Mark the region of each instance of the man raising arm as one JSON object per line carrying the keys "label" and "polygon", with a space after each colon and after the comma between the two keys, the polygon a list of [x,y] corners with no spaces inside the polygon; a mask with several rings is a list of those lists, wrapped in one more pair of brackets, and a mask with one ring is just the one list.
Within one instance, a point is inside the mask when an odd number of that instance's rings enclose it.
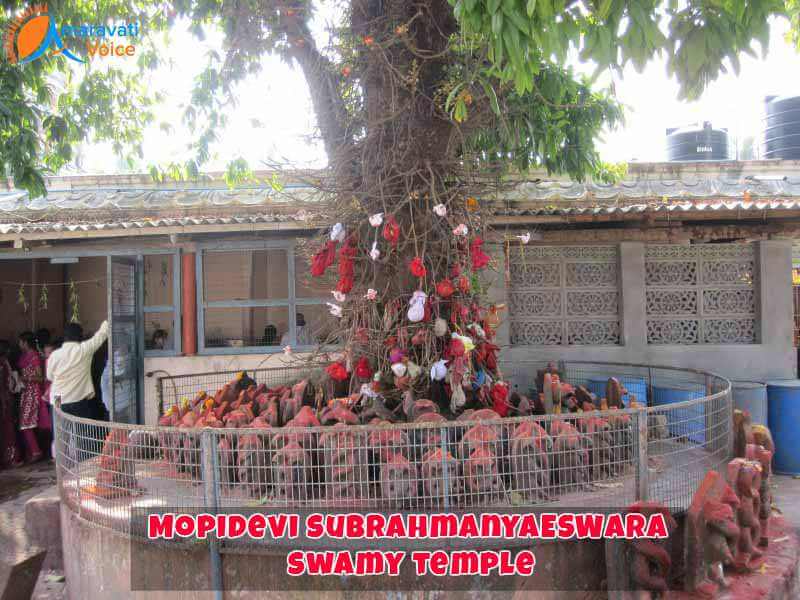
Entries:
{"label": "man raising arm", "polygon": [[70,323],[65,328],[63,345],[52,353],[47,363],[47,379],[52,382],[50,395],[53,400],[60,397],[62,410],[66,413],[85,418],[92,418],[92,406],[91,401],[94,397],[95,393],[91,375],[92,356],[108,337],[108,324],[105,320],[91,339],[82,342],[83,330],[78,323]]}

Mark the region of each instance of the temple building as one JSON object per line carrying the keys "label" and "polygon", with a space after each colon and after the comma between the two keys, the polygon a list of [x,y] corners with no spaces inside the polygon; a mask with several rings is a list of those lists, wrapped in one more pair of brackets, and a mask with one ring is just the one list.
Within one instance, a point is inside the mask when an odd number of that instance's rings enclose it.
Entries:
{"label": "temple building", "polygon": [[[630,163],[625,181],[612,185],[577,183],[535,172],[492,197],[478,199],[492,211],[494,273],[489,293],[496,306],[504,308],[498,335],[505,361],[560,359],[668,365],[709,370],[738,381],[796,377],[797,361],[793,279],[800,284],[793,260],[793,239],[800,237],[800,161]],[[0,339],[10,339],[24,329],[48,328],[57,336],[69,320],[79,320],[87,332],[111,319],[116,420],[154,423],[158,413],[154,376],[282,365],[285,345],[297,353],[313,350],[332,328],[327,306],[333,284],[325,280],[309,280],[304,242],[336,219],[326,212],[326,200],[295,176],[278,175],[281,187],[272,186],[272,173],[258,173],[260,183],[229,190],[218,176],[199,182],[156,183],[147,175],[50,177],[47,197],[34,199],[7,184],[0,197]]]}

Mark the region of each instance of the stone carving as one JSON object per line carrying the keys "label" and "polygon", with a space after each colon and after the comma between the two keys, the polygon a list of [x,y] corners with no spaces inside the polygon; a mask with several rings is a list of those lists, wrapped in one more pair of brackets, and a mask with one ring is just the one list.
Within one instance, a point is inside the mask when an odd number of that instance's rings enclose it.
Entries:
{"label": "stone carving", "polygon": [[734,568],[741,572],[749,572],[760,566],[761,552],[755,547],[761,538],[759,517],[760,509],[760,495],[762,467],[759,462],[736,457],[727,465],[727,481],[739,498],[739,505],[736,511],[736,518],[740,533],[733,562]]}
{"label": "stone carving", "polygon": [[552,345],[618,345],[620,341],[618,273],[619,269],[617,247],[531,247],[510,256],[510,299],[511,345],[547,346]]}
{"label": "stone carving", "polygon": [[512,288],[556,288],[561,286],[561,265],[558,263],[525,263],[521,264],[512,262],[510,269],[511,284]]}
{"label": "stone carving", "polygon": [[619,294],[615,291],[567,291],[567,314],[570,316],[599,316],[604,315],[617,316],[619,312],[618,300]]}
{"label": "stone carving", "polygon": [[[669,539],[639,539],[622,542],[609,542],[609,548],[613,548],[613,554],[609,563],[609,591],[622,591],[622,598],[640,600],[654,600],[662,597],[668,590],[672,562],[668,547],[669,543]],[[665,506],[654,502],[636,502],[628,508],[627,512],[642,513],[647,519],[657,514],[663,514],[668,533],[671,536],[677,528],[677,523]]]}
{"label": "stone carving", "polygon": [[774,441],[768,428],[762,425],[752,425],[751,415],[747,411],[735,410],[733,416],[734,452],[735,456],[750,461],[756,461],[761,467],[760,479],[758,516],[760,529],[757,544],[762,547],[768,547],[768,527],[772,509],[772,497],[770,481],[771,475],[771,464],[775,449]]}
{"label": "stone carving", "polygon": [[364,436],[353,431],[349,431],[346,424],[339,422],[319,436],[319,443],[324,467],[325,487],[327,498],[336,501],[358,499],[362,493],[362,483],[369,480],[369,465],[365,443]]}
{"label": "stone carving", "polygon": [[524,291],[515,291],[510,293],[510,299],[509,303],[510,309],[512,315],[544,316],[558,316],[562,314],[561,295],[558,291],[544,291],[540,292]]}
{"label": "stone carving", "polygon": [[620,336],[619,321],[593,320],[595,321],[569,321],[567,324],[567,341],[569,345],[616,345],[620,343]]}
{"label": "stone carving", "polygon": [[685,586],[687,591],[697,593],[700,597],[713,598],[720,586],[726,587],[727,583],[724,577],[724,566],[733,564],[740,534],[740,530],[736,522],[736,511],[739,506],[739,499],[723,477],[715,471],[709,471],[693,497],[692,502],[687,513],[686,530],[686,567]]}
{"label": "stone carving", "polygon": [[647,331],[648,344],[751,344],[757,342],[755,319],[757,310],[755,288],[755,257],[752,244],[709,244],[702,246],[676,246],[648,245],[645,258]]}
{"label": "stone carving", "polygon": [[753,461],[757,461],[761,467],[761,472],[759,492],[759,509],[758,513],[759,525],[759,537],[757,541],[758,546],[764,548],[768,547],[769,520],[771,516],[772,508],[772,494],[770,481],[771,477],[771,463],[773,455],[771,451],[765,449],[762,445],[752,444],[748,444],[746,451],[746,459]]}
{"label": "stone carving", "polygon": [[610,262],[572,262],[566,263],[566,283],[567,287],[590,288],[594,286],[611,287],[616,287],[618,276],[618,269],[616,261]]}
{"label": "stone carving", "polygon": [[708,319],[703,322],[704,330],[704,343],[717,344],[755,343],[755,319]]}
{"label": "stone carving", "polygon": [[685,315],[695,315],[697,312],[697,294],[695,290],[650,290],[646,291],[646,307],[648,315],[662,315],[666,316]]}
{"label": "stone carving", "polygon": [[538,346],[559,345],[563,345],[563,325],[561,321],[520,321],[512,316],[510,338],[511,344],[517,346]]}
{"label": "stone carving", "polygon": [[647,319],[647,336],[648,344],[694,344],[699,343],[699,321],[692,319]]}
{"label": "stone carving", "polygon": [[755,313],[755,297],[753,289],[720,289],[716,290],[703,290],[703,312],[707,315],[713,314],[732,315],[741,314],[750,315]]}
{"label": "stone carving", "polygon": [[581,489],[589,480],[589,470],[591,439],[582,434],[572,425],[566,421],[556,420],[550,423],[550,434],[553,440],[553,455],[552,460],[554,481],[562,491],[574,489]]}
{"label": "stone carving", "polygon": [[137,487],[134,464],[131,454],[131,447],[128,442],[128,431],[120,429],[113,429],[105,439],[99,461],[99,470],[94,485],[90,490],[92,494],[102,497],[122,496],[127,495]]}
{"label": "stone carving", "polygon": [[527,501],[546,500],[551,483],[550,472],[550,461],[549,456],[552,451],[553,445],[552,440],[543,427],[533,421],[524,421],[515,428],[510,441],[509,450],[509,459],[512,475],[514,488],[521,491]]}

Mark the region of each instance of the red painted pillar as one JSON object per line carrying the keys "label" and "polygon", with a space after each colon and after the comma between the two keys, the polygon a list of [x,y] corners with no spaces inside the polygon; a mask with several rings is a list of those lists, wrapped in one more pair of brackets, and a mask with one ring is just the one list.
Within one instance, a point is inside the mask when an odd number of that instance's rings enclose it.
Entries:
{"label": "red painted pillar", "polygon": [[194,355],[197,353],[197,333],[196,276],[195,253],[183,253],[181,273],[182,279],[182,350],[185,356]]}

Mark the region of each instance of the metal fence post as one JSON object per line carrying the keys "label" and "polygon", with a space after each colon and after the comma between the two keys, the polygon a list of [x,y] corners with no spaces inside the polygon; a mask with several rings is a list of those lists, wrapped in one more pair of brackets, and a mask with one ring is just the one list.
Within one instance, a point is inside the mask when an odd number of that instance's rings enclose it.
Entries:
{"label": "metal fence post", "polygon": [[156,379],[156,391],[157,403],[158,409],[157,418],[161,417],[164,413],[163,384],[163,379],[160,377]]}
{"label": "metal fence post", "polygon": [[443,480],[444,502],[444,506],[445,510],[449,509],[450,502],[449,475],[447,456],[447,429],[444,427],[440,427],[440,443],[442,458],[442,472]]}
{"label": "metal fence post", "polygon": [[649,481],[648,458],[648,414],[646,408],[639,408],[636,413],[637,431],[637,460],[636,483],[636,501],[647,501],[649,498]]}
{"label": "metal fence post", "polygon": [[[219,489],[217,448],[215,432],[210,429],[204,429],[201,434],[201,458],[204,489],[205,512],[216,514],[219,508],[218,489]],[[215,535],[209,535],[209,548],[212,584],[215,599],[223,600],[223,577],[219,544]]]}

